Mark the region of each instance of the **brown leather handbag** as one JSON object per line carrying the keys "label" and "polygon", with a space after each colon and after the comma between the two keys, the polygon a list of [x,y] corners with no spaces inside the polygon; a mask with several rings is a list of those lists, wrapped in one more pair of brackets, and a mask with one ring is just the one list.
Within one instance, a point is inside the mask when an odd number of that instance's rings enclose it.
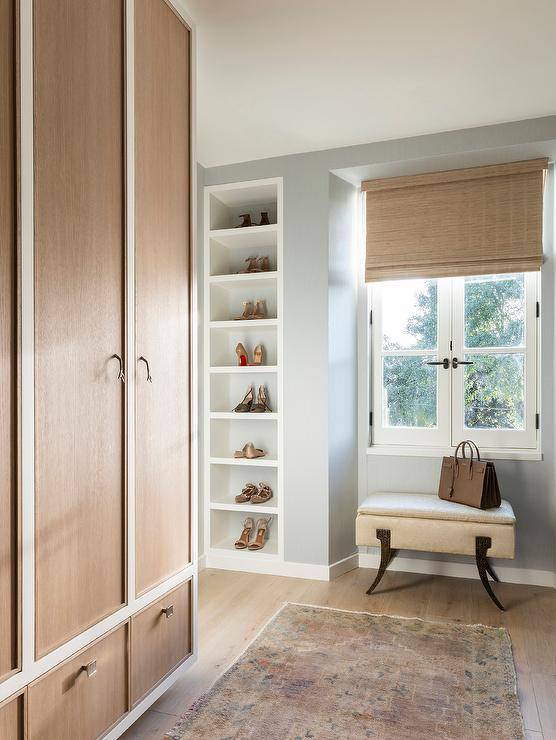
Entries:
{"label": "brown leather handbag", "polygon": [[[481,461],[479,450],[476,444],[470,440],[466,440],[459,443],[453,457],[443,457],[439,487],[439,497],[442,499],[482,509],[494,508],[501,506],[501,497],[494,463]],[[466,457],[466,448],[470,449],[470,458]],[[462,451],[462,457],[458,458],[460,447]],[[476,450],[476,459],[473,457]]]}

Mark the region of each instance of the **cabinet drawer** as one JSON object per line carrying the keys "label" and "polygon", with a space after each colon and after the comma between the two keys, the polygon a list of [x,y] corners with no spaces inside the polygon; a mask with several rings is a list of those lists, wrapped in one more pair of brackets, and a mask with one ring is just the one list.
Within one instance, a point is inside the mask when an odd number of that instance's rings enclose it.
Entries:
{"label": "cabinet drawer", "polygon": [[110,728],[128,710],[127,649],[128,626],[124,625],[91,645],[80,653],[29,686],[28,693],[28,740],[92,740]]}
{"label": "cabinet drawer", "polygon": [[19,696],[8,700],[4,702],[0,702],[0,738],[4,740],[4,738],[11,740],[24,740],[24,694]]}
{"label": "cabinet drawer", "polygon": [[175,667],[191,653],[191,581],[188,581],[170,592],[161,599],[148,607],[132,618],[131,628],[132,690],[132,704],[137,702]]}

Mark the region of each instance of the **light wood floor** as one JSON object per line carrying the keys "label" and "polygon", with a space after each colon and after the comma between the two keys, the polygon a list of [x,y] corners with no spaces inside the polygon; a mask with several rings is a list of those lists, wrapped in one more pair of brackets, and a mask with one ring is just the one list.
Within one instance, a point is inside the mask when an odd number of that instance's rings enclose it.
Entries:
{"label": "light wood floor", "polygon": [[127,740],[159,740],[198,696],[209,688],[215,680],[245,648],[264,624],[285,601],[331,606],[339,608],[437,620],[505,626],[510,633],[518,676],[518,688],[528,740],[556,740],[556,589],[504,584],[496,585],[496,591],[509,611],[502,613],[491,603],[479,581],[392,572],[385,575],[376,593],[369,597],[364,594],[376,571],[359,568],[331,582],[325,582],[212,570],[203,571],[200,578],[200,656],[196,665],[165,694],[152,707],[123,737]]}

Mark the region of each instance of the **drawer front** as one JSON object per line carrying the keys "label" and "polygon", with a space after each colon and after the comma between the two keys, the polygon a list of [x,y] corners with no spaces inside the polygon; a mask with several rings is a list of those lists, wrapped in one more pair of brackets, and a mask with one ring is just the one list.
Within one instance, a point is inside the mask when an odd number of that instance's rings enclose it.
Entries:
{"label": "drawer front", "polygon": [[31,740],[94,740],[114,724],[128,709],[127,657],[128,627],[123,625],[29,686],[28,695],[28,715],[29,723],[28,736]]}
{"label": "drawer front", "polygon": [[132,679],[132,702],[135,703],[151,690],[154,686],[191,653],[191,580],[171,591],[164,597],[132,618],[131,635]]}
{"label": "drawer front", "polygon": [[24,696],[21,695],[4,703],[0,702],[0,737],[2,740],[6,739],[13,740],[24,740]]}

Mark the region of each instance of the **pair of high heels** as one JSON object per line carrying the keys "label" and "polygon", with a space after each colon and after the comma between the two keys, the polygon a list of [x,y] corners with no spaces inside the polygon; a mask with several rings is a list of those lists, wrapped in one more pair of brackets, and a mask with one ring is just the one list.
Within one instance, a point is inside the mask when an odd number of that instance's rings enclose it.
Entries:
{"label": "pair of high heels", "polygon": [[234,412],[239,413],[257,413],[272,412],[272,410],[268,404],[268,398],[265,386],[259,386],[257,398],[257,401],[254,400],[254,387],[250,386],[242,401],[233,409]]}
{"label": "pair of high heels", "polygon": [[240,316],[236,316],[234,320],[256,320],[265,319],[267,314],[265,301],[261,299],[257,299],[254,304],[253,301],[243,301],[243,312]]}
{"label": "pair of high heels", "polygon": [[261,482],[258,487],[252,483],[247,483],[243,488],[241,493],[235,497],[235,503],[243,503],[262,504],[268,502],[273,496],[272,488],[266,484]]}
{"label": "pair of high heels", "polygon": [[240,271],[240,274],[249,273],[257,273],[270,271],[270,261],[268,256],[258,257],[260,256],[255,256],[249,257],[244,261],[248,264],[247,265],[246,269]]}
{"label": "pair of high heels", "polygon": [[236,549],[248,549],[252,551],[264,548],[267,531],[273,517],[262,518],[257,521],[255,539],[250,543],[251,533],[254,528],[254,522],[253,518],[249,517],[245,519],[243,526],[243,530],[238,540],[234,543]]}
{"label": "pair of high heels", "polygon": [[241,342],[237,344],[235,351],[238,359],[238,366],[244,367],[247,366],[259,366],[263,364],[264,356],[264,350],[263,345],[259,344],[255,346],[253,353],[253,363],[249,363],[247,352],[243,344]]}
{"label": "pair of high heels", "polygon": [[251,227],[257,225],[262,226],[266,225],[270,225],[269,216],[268,212],[260,212],[261,219],[258,225],[252,222],[252,218],[250,213],[242,214],[239,216],[242,220],[243,218],[242,223],[234,228],[246,228]]}

